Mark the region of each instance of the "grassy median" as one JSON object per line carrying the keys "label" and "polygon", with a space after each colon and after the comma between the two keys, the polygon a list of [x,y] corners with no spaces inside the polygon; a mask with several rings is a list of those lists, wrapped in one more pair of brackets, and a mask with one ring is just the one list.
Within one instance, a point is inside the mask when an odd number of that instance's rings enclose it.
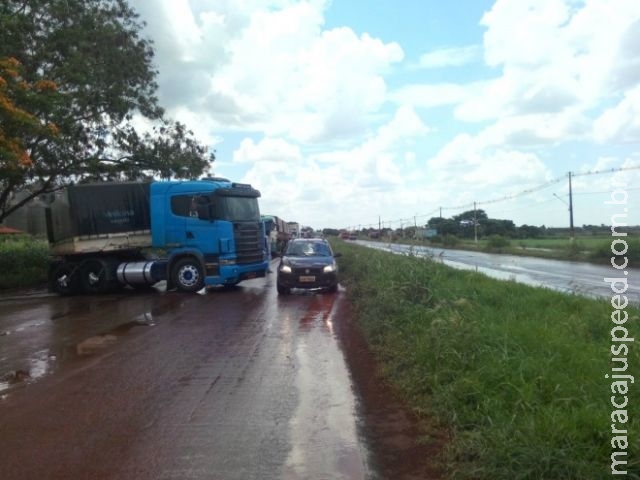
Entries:
{"label": "grassy median", "polygon": [[[455,270],[433,261],[381,252],[336,240],[333,247],[344,255],[340,258],[341,280],[353,305],[356,319],[382,366],[382,373],[415,410],[447,433],[450,439],[440,460],[451,479],[530,479],[601,479],[611,475],[612,446],[611,380],[605,378],[619,362],[612,363],[611,318],[613,308],[608,300],[593,300],[514,283],[496,280],[474,272]],[[628,478],[640,478],[640,396],[636,385],[630,385],[628,396],[628,423],[616,426],[628,430],[627,463],[619,465],[617,469],[627,471]],[[640,371],[640,356],[636,343],[629,343],[627,375]],[[625,309],[631,318],[625,325],[640,340],[639,309],[629,306]]]}

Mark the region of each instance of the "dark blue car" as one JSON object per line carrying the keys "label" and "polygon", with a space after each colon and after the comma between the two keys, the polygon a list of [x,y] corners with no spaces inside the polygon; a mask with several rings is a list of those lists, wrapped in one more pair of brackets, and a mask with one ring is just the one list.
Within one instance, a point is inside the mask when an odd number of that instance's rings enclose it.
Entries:
{"label": "dark blue car", "polygon": [[280,260],[277,273],[277,289],[279,294],[288,294],[292,288],[313,289],[323,289],[333,292],[337,291],[338,280],[337,276],[338,268],[335,259],[339,254],[334,254],[328,242],[323,239],[297,238],[289,242]]}

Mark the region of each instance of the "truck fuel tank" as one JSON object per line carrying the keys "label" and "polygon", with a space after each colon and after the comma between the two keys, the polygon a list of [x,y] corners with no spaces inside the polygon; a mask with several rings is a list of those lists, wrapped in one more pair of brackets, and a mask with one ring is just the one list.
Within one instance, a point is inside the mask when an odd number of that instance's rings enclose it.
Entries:
{"label": "truck fuel tank", "polygon": [[162,280],[167,280],[166,274],[167,260],[149,260],[151,261],[129,262],[119,264],[117,268],[117,276],[118,282],[124,285],[152,285]]}

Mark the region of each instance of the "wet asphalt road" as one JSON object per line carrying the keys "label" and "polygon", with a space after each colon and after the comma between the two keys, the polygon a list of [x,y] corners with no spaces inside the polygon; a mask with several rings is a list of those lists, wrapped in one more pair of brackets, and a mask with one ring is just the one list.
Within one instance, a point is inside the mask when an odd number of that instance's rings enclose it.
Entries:
{"label": "wet asphalt road", "polygon": [[0,300],[0,472],[3,480],[34,479],[345,479],[377,478],[367,440],[361,434],[367,428],[335,328],[345,293],[276,295],[274,274],[265,279],[250,280],[231,290],[211,290],[205,295],[156,292],[65,298],[46,296]]}
{"label": "wet asphalt road", "polygon": [[[451,249],[434,248],[358,240],[357,244],[400,254],[410,254],[432,258],[454,268],[478,271],[492,277],[503,280],[510,280],[534,286],[544,287],[571,294],[576,294],[596,298],[610,298],[613,294],[611,286],[613,281],[605,282],[603,278],[627,278],[627,290],[625,294],[631,303],[640,305],[640,268],[627,268],[621,271],[609,265],[604,265],[502,254],[498,254]],[[615,288],[623,290],[623,283],[616,283]],[[617,263],[623,263],[621,257]]]}

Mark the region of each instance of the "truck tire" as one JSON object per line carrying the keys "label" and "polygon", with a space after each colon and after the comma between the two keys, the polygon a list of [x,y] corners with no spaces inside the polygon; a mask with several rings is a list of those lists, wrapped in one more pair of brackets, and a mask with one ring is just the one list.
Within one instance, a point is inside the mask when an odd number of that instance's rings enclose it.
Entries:
{"label": "truck tire", "polygon": [[196,292],[200,290],[204,287],[204,273],[200,263],[196,258],[191,257],[178,260],[173,266],[171,278],[173,283],[178,290],[186,292]]}
{"label": "truck tire", "polygon": [[61,263],[54,268],[51,278],[51,287],[54,292],[62,296],[68,296],[75,295],[81,292],[81,288],[79,276],[79,267],[75,264],[65,263]]}
{"label": "truck tire", "polygon": [[80,281],[83,289],[86,293],[93,294],[98,294],[107,293],[115,289],[117,281],[115,280],[113,263],[103,259],[94,258],[85,260],[81,265],[80,269]]}

